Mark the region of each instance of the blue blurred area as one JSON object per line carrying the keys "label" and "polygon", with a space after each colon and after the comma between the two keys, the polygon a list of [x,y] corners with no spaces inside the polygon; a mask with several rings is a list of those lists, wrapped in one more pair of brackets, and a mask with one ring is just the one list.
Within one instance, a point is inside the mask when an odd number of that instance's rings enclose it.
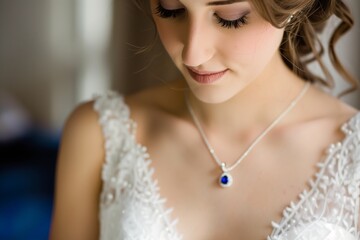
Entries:
{"label": "blue blurred area", "polygon": [[18,240],[35,239],[39,240],[48,238],[52,207],[54,184],[55,163],[59,144],[59,135],[47,132],[38,128],[32,127],[20,137],[4,142],[0,142],[0,240]]}

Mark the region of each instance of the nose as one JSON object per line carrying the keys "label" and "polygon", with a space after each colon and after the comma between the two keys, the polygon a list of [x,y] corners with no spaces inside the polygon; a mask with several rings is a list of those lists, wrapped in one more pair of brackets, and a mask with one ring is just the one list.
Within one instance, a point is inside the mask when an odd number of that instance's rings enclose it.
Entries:
{"label": "nose", "polygon": [[214,53],[214,36],[212,36],[210,29],[205,26],[201,21],[202,20],[197,20],[189,18],[185,27],[185,35],[184,33],[185,38],[183,42],[182,59],[184,64],[191,67],[197,67],[209,61],[213,57]]}

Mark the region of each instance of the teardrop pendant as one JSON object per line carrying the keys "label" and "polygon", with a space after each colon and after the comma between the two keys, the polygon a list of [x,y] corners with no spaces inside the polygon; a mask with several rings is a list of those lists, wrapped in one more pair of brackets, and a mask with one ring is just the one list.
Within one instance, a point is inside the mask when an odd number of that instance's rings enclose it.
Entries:
{"label": "teardrop pendant", "polygon": [[230,173],[226,172],[223,172],[219,179],[219,183],[221,187],[225,188],[226,187],[230,187],[232,185],[233,181],[233,179]]}

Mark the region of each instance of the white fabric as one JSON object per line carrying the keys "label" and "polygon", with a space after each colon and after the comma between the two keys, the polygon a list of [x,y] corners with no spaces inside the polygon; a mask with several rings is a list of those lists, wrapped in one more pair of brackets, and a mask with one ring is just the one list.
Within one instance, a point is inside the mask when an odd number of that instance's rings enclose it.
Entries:
{"label": "white fabric", "polygon": [[[160,195],[157,183],[152,177],[154,170],[149,166],[151,161],[145,147],[137,143],[135,138],[136,124],[130,117],[129,109],[120,95],[111,92],[106,95],[97,97],[94,106],[99,115],[99,119],[105,139],[106,157],[102,172],[103,185],[100,203],[100,239],[105,240],[178,240],[183,238],[176,228],[176,220],[171,220],[171,209],[166,209],[164,205],[165,199]],[[332,145],[327,149],[327,158],[318,164],[319,168],[315,179],[309,181],[310,191],[301,193],[298,202],[290,204],[283,212],[283,218],[279,223],[272,222],[273,231],[266,239],[274,240],[360,240],[359,233],[357,228],[359,212],[360,158],[360,112],[341,127],[346,137],[340,142]],[[241,236],[234,236],[234,239],[241,239]]]}

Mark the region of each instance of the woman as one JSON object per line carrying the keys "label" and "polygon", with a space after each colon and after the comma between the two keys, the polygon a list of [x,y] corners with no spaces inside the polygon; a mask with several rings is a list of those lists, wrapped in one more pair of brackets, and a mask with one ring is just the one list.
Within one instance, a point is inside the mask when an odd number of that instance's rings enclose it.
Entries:
{"label": "woman", "polygon": [[[330,56],[335,67],[351,84],[355,83],[337,60],[333,44],[353,25],[347,6],[341,0],[271,1],[150,0],[142,2],[148,4],[159,36],[166,50],[184,78],[167,85],[148,89],[133,95],[124,97],[113,93],[78,107],[70,117],[65,128],[59,157],[54,215],[51,239],[150,239],[250,239],[359,239],[358,228],[360,162],[360,116],[355,109],[324,93],[319,86],[331,86],[330,76],[321,62],[321,51],[316,37],[329,17],[335,14],[341,21],[330,43]],[[328,79],[324,80],[310,73],[305,64],[313,59],[319,63]]]}

